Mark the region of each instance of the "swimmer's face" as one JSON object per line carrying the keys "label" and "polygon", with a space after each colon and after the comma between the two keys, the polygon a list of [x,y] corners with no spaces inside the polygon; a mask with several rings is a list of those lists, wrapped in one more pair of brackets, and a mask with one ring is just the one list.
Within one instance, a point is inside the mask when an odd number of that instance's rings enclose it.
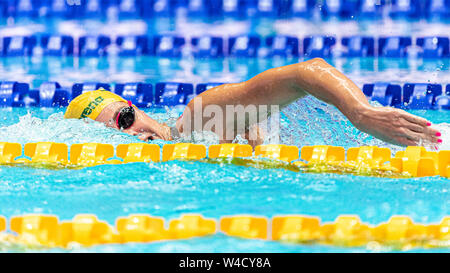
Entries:
{"label": "swimmer's face", "polygon": [[[166,131],[164,127],[156,121],[151,118],[146,114],[142,111],[133,106],[135,109],[135,120],[131,127],[121,130],[130,135],[137,136],[141,140],[145,141],[149,139],[166,139],[165,133]],[[127,103],[121,102],[114,102],[105,107],[95,120],[105,124],[106,126],[120,130],[116,124],[116,118],[119,112],[124,108],[128,107]]]}

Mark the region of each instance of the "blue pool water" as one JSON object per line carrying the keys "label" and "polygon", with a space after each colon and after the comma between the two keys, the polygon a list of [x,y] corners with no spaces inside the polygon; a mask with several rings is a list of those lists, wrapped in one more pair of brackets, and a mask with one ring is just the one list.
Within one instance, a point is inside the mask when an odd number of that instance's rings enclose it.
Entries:
{"label": "blue pool water", "polygon": [[[165,163],[140,163],[98,166],[79,170],[52,170],[0,166],[0,198],[1,214],[7,217],[29,213],[40,213],[57,215],[62,220],[68,220],[78,213],[92,213],[112,224],[117,217],[137,213],[143,213],[173,219],[185,213],[199,213],[205,216],[218,219],[225,215],[248,214],[270,217],[282,214],[299,214],[319,216],[324,222],[332,221],[338,216],[344,214],[357,214],[365,223],[376,224],[386,221],[393,215],[409,215],[415,222],[434,223],[450,213],[449,183],[448,179],[437,177],[406,179],[375,178],[330,174],[304,174],[281,170],[263,170],[231,165],[225,166],[204,163],[172,161]],[[0,109],[3,118],[0,129],[0,141],[25,143],[40,141],[51,141],[68,143],[98,142],[115,144],[138,142],[135,138],[110,129],[99,123],[76,120],[64,120],[62,116],[63,109]],[[289,107],[291,122],[287,116],[283,116],[282,129],[282,143],[300,145],[327,144],[348,147],[373,144],[389,147],[394,151],[400,148],[379,141],[357,131],[333,108],[308,98]],[[279,243],[229,238],[220,234],[212,237],[180,241],[136,244],[97,246],[89,249],[74,249],[70,251],[138,252],[284,252],[383,251],[383,249],[341,248],[318,246],[288,245]],[[438,111],[418,111],[414,113],[428,118],[444,132],[450,133],[447,113]],[[171,117],[176,117],[176,111],[166,112],[163,108],[147,112],[160,121],[171,121]],[[197,142],[209,144],[218,142],[210,135]],[[449,137],[445,137],[443,148],[448,147]],[[432,251],[446,251],[444,248]]]}
{"label": "blue pool water", "polygon": [[[76,170],[53,170],[0,166],[0,214],[8,218],[29,213],[54,214],[61,220],[68,220],[81,213],[92,213],[114,225],[116,217],[139,213],[163,217],[167,220],[174,219],[185,213],[196,213],[215,219],[228,215],[247,214],[270,217],[285,214],[300,214],[320,217],[323,222],[328,222],[343,214],[358,214],[362,221],[374,225],[386,221],[393,215],[409,215],[416,223],[435,223],[450,214],[450,180],[438,177],[407,179],[389,179],[330,174],[304,174],[281,170],[263,170],[230,165],[225,166],[194,162],[173,161],[164,163],[136,163],[124,165],[105,165]],[[36,56],[31,58],[0,58],[0,80],[15,80],[29,83],[35,88],[45,81],[57,81],[66,87],[76,82],[100,81],[111,83],[172,81],[193,83],[206,82],[235,82],[247,79],[269,68],[298,62],[303,59],[223,58],[195,60],[191,57],[170,59],[154,57],[120,58],[116,56],[105,58],[60,58]],[[74,21],[51,22],[19,20],[11,26],[5,21],[0,31],[3,35],[9,32],[38,33],[47,31],[73,34],[119,32],[133,24],[136,34],[162,32],[192,34],[202,31],[210,33],[255,33],[260,35],[279,34],[304,35],[314,33],[329,34],[343,32],[338,28],[346,28],[345,35],[366,33],[371,35],[394,34],[448,34],[449,25],[439,23],[383,21],[379,22],[309,22],[302,20],[290,20],[220,21],[213,24],[200,20],[178,20],[171,18],[161,18],[152,22],[122,21],[118,22]],[[64,108],[0,108],[0,141],[25,143],[41,141],[63,142],[67,144],[93,142],[117,144],[138,142],[138,139],[108,128],[96,122],[63,119]],[[325,144],[342,146],[346,148],[365,145],[388,147],[394,152],[401,148],[373,138],[358,131],[334,108],[311,98],[306,98],[289,106],[282,112],[281,139],[269,139],[265,143],[280,143],[300,146]],[[219,234],[214,236],[187,240],[140,244],[108,245],[69,250],[55,249],[44,251],[123,252],[335,252],[390,251],[387,249],[341,248],[325,246],[293,245],[276,242],[232,238]],[[396,83],[417,82],[450,84],[450,59],[427,60],[412,59],[336,58],[327,60],[340,69],[359,85],[380,81]],[[443,143],[439,149],[450,150],[450,111],[419,111],[410,112],[429,119],[443,134]],[[182,109],[157,108],[145,110],[159,121],[173,123]],[[217,144],[217,139],[210,135],[198,139],[196,143]],[[0,242],[0,251],[24,251],[2,247]],[[448,252],[448,249],[432,249],[438,252]]]}

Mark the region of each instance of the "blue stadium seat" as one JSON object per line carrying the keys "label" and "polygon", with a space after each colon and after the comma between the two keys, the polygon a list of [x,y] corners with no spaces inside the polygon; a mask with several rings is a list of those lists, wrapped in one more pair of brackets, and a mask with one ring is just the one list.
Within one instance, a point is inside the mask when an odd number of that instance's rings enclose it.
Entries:
{"label": "blue stadium seat", "polygon": [[45,82],[40,85],[39,90],[30,90],[29,97],[33,99],[33,104],[27,103],[27,106],[52,107],[67,107],[71,98],[70,91],[61,88],[60,84],[57,82]]}
{"label": "blue stadium seat", "polygon": [[265,49],[268,52],[264,54],[266,58],[267,57],[279,56],[284,57],[299,57],[299,43],[298,38],[294,37],[286,36],[272,36],[265,39]]}
{"label": "blue stadium seat", "polygon": [[407,106],[410,109],[432,109],[434,106],[436,97],[442,94],[442,86],[439,84],[425,84],[427,83],[419,84],[414,84],[406,83],[403,88],[403,104]]}
{"label": "blue stadium seat", "polygon": [[42,3],[41,2],[43,1],[37,0],[16,0],[16,16],[32,17],[36,17],[39,16],[40,8]]}
{"label": "blue stadium seat", "polygon": [[228,41],[228,52],[230,56],[239,57],[256,57],[261,43],[260,38],[256,36],[239,36],[235,37],[230,37]]}
{"label": "blue stadium seat", "polygon": [[222,83],[200,83],[202,84],[197,84],[195,92],[195,94],[191,94],[187,96],[186,100],[186,104],[188,103],[199,94],[200,94],[207,90],[212,88],[224,84]]}
{"label": "blue stadium seat", "polygon": [[441,95],[436,97],[435,108],[441,110],[450,110],[450,95]]}
{"label": "blue stadium seat", "polygon": [[132,56],[147,55],[149,52],[148,38],[145,36],[120,36],[116,38],[116,43],[119,48],[119,56]]}
{"label": "blue stadium seat", "polygon": [[438,96],[435,99],[435,109],[444,110],[450,110],[450,85],[449,83],[446,87],[446,89],[445,94]]}
{"label": "blue stadium seat", "polygon": [[197,84],[196,88],[196,92],[195,92],[197,95],[202,93],[207,90],[215,87],[218,86],[222,85],[224,83],[200,83],[202,84]]}
{"label": "blue stadium seat", "polygon": [[220,9],[221,15],[228,17],[244,17],[246,14],[246,5],[248,1],[244,0],[221,0],[221,5]]}
{"label": "blue stadium seat", "polygon": [[62,36],[56,35],[48,36],[50,35],[45,35],[41,37],[41,46],[43,50],[43,54],[49,56],[69,56],[73,55],[74,49],[74,41],[72,37],[68,36]]}
{"label": "blue stadium seat", "polygon": [[416,42],[417,46],[421,47],[422,51],[423,52],[419,52],[419,57],[428,58],[442,58],[449,57],[450,55],[450,42],[449,38],[445,37],[425,37],[421,38],[418,38]]}
{"label": "blue stadium seat", "polygon": [[389,11],[390,16],[394,18],[399,17],[418,18],[421,14],[422,10],[421,9],[421,2],[419,2],[424,0],[391,0],[392,2],[390,8],[390,13]]}
{"label": "blue stadium seat", "polygon": [[123,97],[124,99],[129,100],[138,107],[148,107],[152,105],[154,101],[153,90],[153,85],[146,83],[127,83],[123,84],[116,84],[115,89],[115,93]]}
{"label": "blue stadium seat", "polygon": [[23,102],[23,98],[25,97],[29,90],[29,85],[25,83],[12,82],[8,81],[3,81],[5,82],[0,82],[0,107],[17,107],[24,106]]}
{"label": "blue stadium seat", "polygon": [[193,50],[193,55],[198,58],[209,57],[222,57],[224,52],[223,51],[223,39],[220,37],[204,36],[202,37],[195,37],[191,39],[191,43]]}
{"label": "blue stadium seat", "polygon": [[101,88],[102,88],[109,91],[111,90],[110,85],[106,83],[90,82],[86,82],[88,83],[75,83],[72,87],[72,95],[71,93],[72,99],[73,99],[79,95],[86,92],[91,91],[97,90]]}
{"label": "blue stadium seat", "polygon": [[79,14],[81,14],[87,17],[96,17],[105,15],[105,13],[109,4],[109,0],[85,0],[81,2],[82,6],[79,6]]}
{"label": "blue stadium seat", "polygon": [[86,57],[97,57],[106,56],[107,54],[107,48],[111,43],[111,41],[109,37],[103,36],[84,36],[79,38],[79,56]]}
{"label": "blue stadium seat", "polygon": [[142,12],[144,17],[150,18],[155,15],[160,15],[165,16],[170,15],[174,15],[175,11],[175,9],[173,5],[172,5],[174,1],[172,0],[142,0]]}
{"label": "blue stadium seat", "polygon": [[378,44],[378,53],[379,57],[392,57],[390,58],[406,57],[407,53],[407,49],[412,43],[411,37],[401,37],[395,36],[397,37],[384,37],[379,39]]}
{"label": "blue stadium seat", "polygon": [[156,83],[155,90],[155,101],[157,105],[166,105],[170,106],[181,105],[187,104],[187,97],[193,93],[193,84],[181,83],[166,82]]}
{"label": "blue stadium seat", "polygon": [[321,11],[324,17],[337,16],[345,18],[349,18],[356,15],[358,11],[359,7],[359,3],[360,4],[358,0],[324,0],[323,5],[321,9]]}
{"label": "blue stadium seat", "polygon": [[401,86],[392,84],[379,82],[380,83],[368,84],[363,85],[363,92],[370,100],[378,102],[384,106],[392,106],[397,107],[401,105],[402,91]]}
{"label": "blue stadium seat", "polygon": [[375,0],[361,0],[359,13],[359,17],[362,18],[370,18],[381,17],[383,8],[384,6],[384,0],[379,1]]}
{"label": "blue stadium seat", "polygon": [[188,15],[193,17],[202,16],[206,16],[210,15],[211,10],[210,7],[210,3],[213,1],[203,0],[189,0],[188,3],[187,7]]}
{"label": "blue stadium seat", "polygon": [[49,10],[49,14],[52,16],[64,17],[68,17],[72,15],[76,15],[74,13],[78,7],[71,5],[68,4],[67,0],[49,0],[49,2],[50,2],[48,6]]}
{"label": "blue stadium seat", "polygon": [[292,16],[297,17],[304,17],[309,18],[311,15],[315,6],[315,0],[292,0],[292,3],[290,8],[291,14]]}
{"label": "blue stadium seat", "polygon": [[123,18],[132,18],[141,17],[143,14],[143,4],[142,0],[119,0],[118,7],[119,12],[119,16]]}
{"label": "blue stadium seat", "polygon": [[13,36],[11,37],[4,37],[2,42],[3,46],[3,56],[30,56],[33,54],[33,50],[36,45],[36,37],[34,36]]}
{"label": "blue stadium seat", "polygon": [[435,17],[442,18],[449,18],[450,14],[450,0],[427,0],[426,7],[427,16],[431,18]]}
{"label": "blue stadium seat", "polygon": [[371,37],[355,36],[351,36],[353,37],[344,37],[342,40],[342,45],[347,49],[344,53],[345,58],[346,57],[373,57],[375,54],[375,39]]}
{"label": "blue stadium seat", "polygon": [[279,13],[279,7],[280,1],[274,0],[256,0],[252,1],[249,1],[248,6],[249,11],[250,15],[254,14],[258,16],[270,17],[274,17],[278,15]]}
{"label": "blue stadium seat", "polygon": [[157,56],[162,57],[181,57],[182,55],[182,49],[185,43],[185,41],[184,37],[175,36],[169,35],[158,35],[160,36],[155,36],[153,40],[153,48],[152,53]]}
{"label": "blue stadium seat", "polygon": [[308,37],[304,39],[303,47],[304,53],[303,51],[304,56],[309,58],[320,57],[327,58],[332,57],[332,47],[335,45],[336,41],[335,37],[327,36],[311,36],[313,37]]}

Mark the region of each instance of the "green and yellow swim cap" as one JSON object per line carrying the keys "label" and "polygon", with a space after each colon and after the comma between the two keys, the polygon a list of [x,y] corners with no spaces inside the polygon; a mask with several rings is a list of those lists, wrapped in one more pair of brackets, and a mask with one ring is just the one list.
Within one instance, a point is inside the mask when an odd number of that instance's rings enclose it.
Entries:
{"label": "green and yellow swim cap", "polygon": [[64,118],[71,119],[69,118],[79,119],[88,117],[95,120],[104,108],[108,105],[114,102],[128,102],[118,95],[106,90],[102,88],[98,90],[86,92],[78,96],[70,102],[65,113]]}

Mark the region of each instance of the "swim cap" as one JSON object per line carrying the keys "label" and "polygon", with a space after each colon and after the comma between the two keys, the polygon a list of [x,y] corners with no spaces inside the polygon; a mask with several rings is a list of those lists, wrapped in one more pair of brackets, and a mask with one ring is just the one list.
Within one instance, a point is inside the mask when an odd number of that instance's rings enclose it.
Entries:
{"label": "swim cap", "polygon": [[95,120],[104,108],[108,105],[114,102],[128,102],[118,95],[106,90],[102,88],[98,90],[86,92],[78,96],[71,101],[65,113],[64,118],[72,118],[79,119],[88,117]]}

